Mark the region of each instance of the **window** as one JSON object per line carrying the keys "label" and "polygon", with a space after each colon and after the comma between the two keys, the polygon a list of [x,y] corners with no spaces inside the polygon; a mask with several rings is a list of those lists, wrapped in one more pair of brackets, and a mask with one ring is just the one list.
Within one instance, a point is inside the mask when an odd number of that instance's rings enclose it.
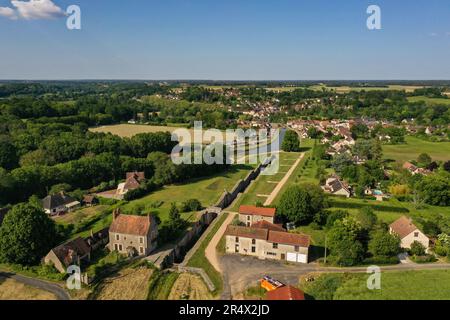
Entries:
{"label": "window", "polygon": [[235,242],[239,242],[239,237],[235,237]]}
{"label": "window", "polygon": [[253,245],[256,244],[256,239],[252,239],[252,243]]}
{"label": "window", "polygon": [[278,249],[278,243],[273,243],[273,249]]}
{"label": "window", "polygon": [[120,235],[118,234],[116,234],[116,240],[119,241],[120,239]]}
{"label": "window", "polygon": [[140,254],[143,254],[144,252],[144,248],[142,247],[139,248]]}
{"label": "window", "polygon": [[256,247],[252,246],[251,251],[253,253],[257,252],[256,251]]}
{"label": "window", "polygon": [[266,254],[268,255],[275,256],[278,254],[271,252],[267,252]]}
{"label": "window", "polygon": [[298,252],[299,252],[299,246],[295,246],[295,251]]}
{"label": "window", "polygon": [[414,237],[417,237],[415,238],[419,237],[419,232],[415,232],[414,235]]}
{"label": "window", "polygon": [[144,243],[144,239],[142,236],[140,239],[140,243],[143,244]]}
{"label": "window", "polygon": [[251,220],[251,216],[247,216],[247,220],[250,221]]}
{"label": "window", "polygon": [[118,244],[115,244],[114,247],[115,247],[115,251],[118,251]]}
{"label": "window", "polygon": [[123,248],[121,244],[119,244],[119,251],[122,251]]}

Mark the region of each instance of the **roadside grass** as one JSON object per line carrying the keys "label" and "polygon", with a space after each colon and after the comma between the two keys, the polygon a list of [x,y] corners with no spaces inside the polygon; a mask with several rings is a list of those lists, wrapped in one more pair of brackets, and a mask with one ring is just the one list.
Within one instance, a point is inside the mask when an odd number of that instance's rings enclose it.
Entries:
{"label": "roadside grass", "polygon": [[203,241],[200,245],[197,250],[190,259],[187,264],[190,267],[202,268],[210,278],[216,289],[213,293],[214,296],[218,295],[223,289],[223,284],[222,275],[212,266],[208,260],[205,255],[205,251],[208,245],[213,237],[217,232],[224,222],[228,216],[228,213],[223,213],[218,219],[213,227],[206,236]]}
{"label": "roadside grass", "polygon": [[401,164],[407,161],[416,160],[421,153],[428,153],[433,160],[444,161],[450,160],[450,142],[432,142],[421,139],[411,136],[405,136],[406,144],[398,145],[383,145],[383,150],[384,158],[387,159],[393,160]]}
{"label": "roadside grass", "polygon": [[440,98],[431,98],[424,96],[416,96],[412,97],[409,97],[407,98],[409,102],[418,102],[422,101],[429,104],[435,104],[446,105],[450,105],[450,99]]}
{"label": "roadside grass", "polygon": [[149,283],[148,289],[147,300],[167,300],[171,292],[172,288],[174,284],[177,280],[179,276],[179,274],[175,272],[154,270]]}
{"label": "roadside grass", "polygon": [[367,287],[367,275],[360,274],[354,275],[335,291],[334,300],[450,300],[450,270],[423,270],[421,271],[383,272],[381,278],[381,290],[369,290]]}

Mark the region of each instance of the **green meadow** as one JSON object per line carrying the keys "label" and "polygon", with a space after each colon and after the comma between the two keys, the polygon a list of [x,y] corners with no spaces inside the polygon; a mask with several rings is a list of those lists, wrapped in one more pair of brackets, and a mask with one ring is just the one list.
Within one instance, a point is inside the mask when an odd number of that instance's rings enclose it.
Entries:
{"label": "green meadow", "polygon": [[394,160],[402,164],[406,161],[416,160],[418,156],[422,153],[426,153],[430,155],[434,160],[445,161],[450,160],[450,142],[432,142],[410,136],[405,137],[406,144],[398,145],[383,145],[384,158]]}

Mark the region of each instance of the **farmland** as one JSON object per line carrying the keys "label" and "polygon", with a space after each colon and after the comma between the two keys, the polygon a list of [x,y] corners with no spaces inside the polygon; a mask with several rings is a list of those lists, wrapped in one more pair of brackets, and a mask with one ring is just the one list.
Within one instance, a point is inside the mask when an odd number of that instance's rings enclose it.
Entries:
{"label": "farmland", "polygon": [[402,164],[406,161],[416,160],[418,156],[422,153],[426,153],[430,155],[433,160],[446,161],[450,159],[450,142],[431,142],[410,136],[405,137],[406,144],[400,145],[383,145],[383,151],[385,159],[389,159],[394,160]]}
{"label": "farmland", "polygon": [[12,279],[7,279],[0,277],[0,300],[56,300],[56,297],[52,294],[48,292],[25,285]]}
{"label": "farmland", "polygon": [[201,278],[197,275],[192,274],[188,273],[181,273],[178,277],[171,290],[168,300],[210,300],[214,298],[210,293],[207,287]]}
{"label": "farmland", "polygon": [[440,98],[430,98],[423,96],[415,96],[413,97],[409,97],[408,100],[410,102],[418,102],[422,101],[429,104],[433,104],[450,105],[450,99]]}
{"label": "farmland", "polygon": [[118,124],[116,125],[104,126],[92,128],[89,130],[92,132],[110,133],[114,135],[117,135],[121,137],[131,137],[138,134],[143,133],[167,132],[171,133],[180,128],[175,126],[158,126],[146,125],[124,124]]}

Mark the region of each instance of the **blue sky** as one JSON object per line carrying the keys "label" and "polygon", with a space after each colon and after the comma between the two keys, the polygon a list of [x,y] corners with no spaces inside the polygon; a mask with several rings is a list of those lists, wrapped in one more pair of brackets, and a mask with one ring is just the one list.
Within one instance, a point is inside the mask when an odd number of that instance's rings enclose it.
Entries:
{"label": "blue sky", "polygon": [[[52,0],[62,11],[72,4],[80,5],[82,12],[82,30],[67,30],[64,17],[34,19],[18,18],[13,20],[0,15],[0,79],[165,79],[272,80],[381,79],[450,79],[450,1],[444,0],[255,0]],[[369,31],[366,26],[366,10],[369,4],[380,5],[382,12],[382,30]],[[14,8],[10,0],[0,0],[0,7]]]}

